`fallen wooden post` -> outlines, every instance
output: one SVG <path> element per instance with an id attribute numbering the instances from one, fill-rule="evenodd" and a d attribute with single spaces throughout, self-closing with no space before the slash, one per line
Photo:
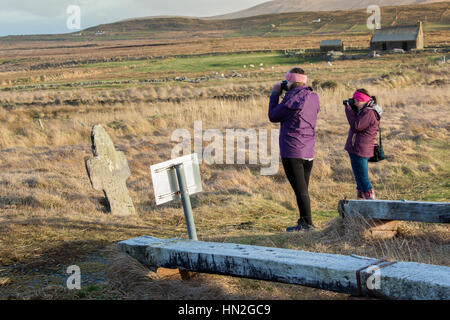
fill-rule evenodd
<path id="1" fill-rule="evenodd" d="M 444 300 L 450 298 L 450 267 L 431 265 L 409 262 L 395 262 L 381 261 L 371 258 L 321 253 L 315 253 L 296 250 L 226 243 L 219 243 L 174 239 L 166 240 L 145 236 L 124 241 L 118 243 L 119 250 L 132 256 L 145 265 L 153 267 L 180 268 L 196 272 L 219 274 L 287 283 L 361 296 L 372 296 L 385 299 L 425 299 Z"/>
<path id="2" fill-rule="evenodd" d="M 366 226 L 365 235 L 373 239 L 391 239 L 398 235 L 398 227 L 399 221 L 393 220 L 385 220 L 373 219 L 369 221 L 366 221 L 365 226 Z"/>
<path id="3" fill-rule="evenodd" d="M 398 220 L 422 222 L 437 223 L 450 223 L 450 203 L 440 202 L 428 202 L 406 201 L 376 200 L 343 200 L 339 202 L 338 208 L 339 212 L 342 217 L 359 216 L 366 218 L 384 220 Z"/>

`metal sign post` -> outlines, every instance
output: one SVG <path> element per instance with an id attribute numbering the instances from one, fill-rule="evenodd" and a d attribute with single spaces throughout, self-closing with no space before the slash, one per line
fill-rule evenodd
<path id="1" fill-rule="evenodd" d="M 179 188 L 180 186 L 180 193 L 186 222 L 189 238 L 196 241 L 198 240 L 191 205 L 189 192 L 187 186 L 185 174 L 183 164 L 175 165 L 176 172 Z"/>
<path id="2" fill-rule="evenodd" d="M 187 227 L 188 234 L 190 239 L 197 241 L 197 236 L 190 199 L 190 195 L 197 193 L 202 191 L 200 172 L 197 154 L 187 156 L 171 160 L 166 162 L 151 166 L 151 172 L 156 200 L 156 204 L 159 205 L 181 198 Z"/>

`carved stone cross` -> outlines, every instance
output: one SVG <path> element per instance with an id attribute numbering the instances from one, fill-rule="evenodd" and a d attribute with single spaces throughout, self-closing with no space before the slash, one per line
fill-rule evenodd
<path id="1" fill-rule="evenodd" d="M 135 208 L 131 199 L 126 185 L 126 181 L 130 175 L 130 171 L 127 160 L 123 152 L 116 151 L 113 143 L 109 135 L 101 125 L 97 125 L 93 127 L 91 135 L 93 158 L 86 160 L 86 168 L 92 185 L 95 190 L 103 190 L 109 203 L 112 215 L 121 216 L 127 216 L 136 214 Z"/>

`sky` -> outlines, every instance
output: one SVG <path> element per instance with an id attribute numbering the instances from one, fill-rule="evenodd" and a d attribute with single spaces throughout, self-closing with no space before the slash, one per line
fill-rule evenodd
<path id="1" fill-rule="evenodd" d="M 228 13 L 245 9 L 267 1 L 268 0 L 0 0 L 0 36 L 23 34 L 46 34 L 74 32 L 78 29 L 69 29 L 67 25 L 68 19 L 72 27 L 77 27 L 77 20 L 74 15 L 74 11 L 67 13 L 68 6 L 75 5 L 80 8 L 80 27 L 83 29 L 101 24 L 114 22 L 125 19 L 150 16 L 169 15 L 205 17 Z"/>

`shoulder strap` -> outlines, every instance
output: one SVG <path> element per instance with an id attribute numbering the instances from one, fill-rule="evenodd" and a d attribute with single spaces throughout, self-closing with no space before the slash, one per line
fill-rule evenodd
<path id="1" fill-rule="evenodd" d="M 381 126 L 380 124 L 379 131 L 379 144 L 381 148 L 382 146 L 382 133 L 381 130 L 382 132 Z"/>
<path id="2" fill-rule="evenodd" d="M 381 117 L 378 118 L 380 118 L 379 122 L 380 120 L 379 133 L 379 144 L 381 148 L 382 145 L 382 136 L 381 121 Z M 372 107 L 368 107 L 366 108 L 372 110 L 376 113 L 377 117 L 378 117 L 378 112 Z"/>

